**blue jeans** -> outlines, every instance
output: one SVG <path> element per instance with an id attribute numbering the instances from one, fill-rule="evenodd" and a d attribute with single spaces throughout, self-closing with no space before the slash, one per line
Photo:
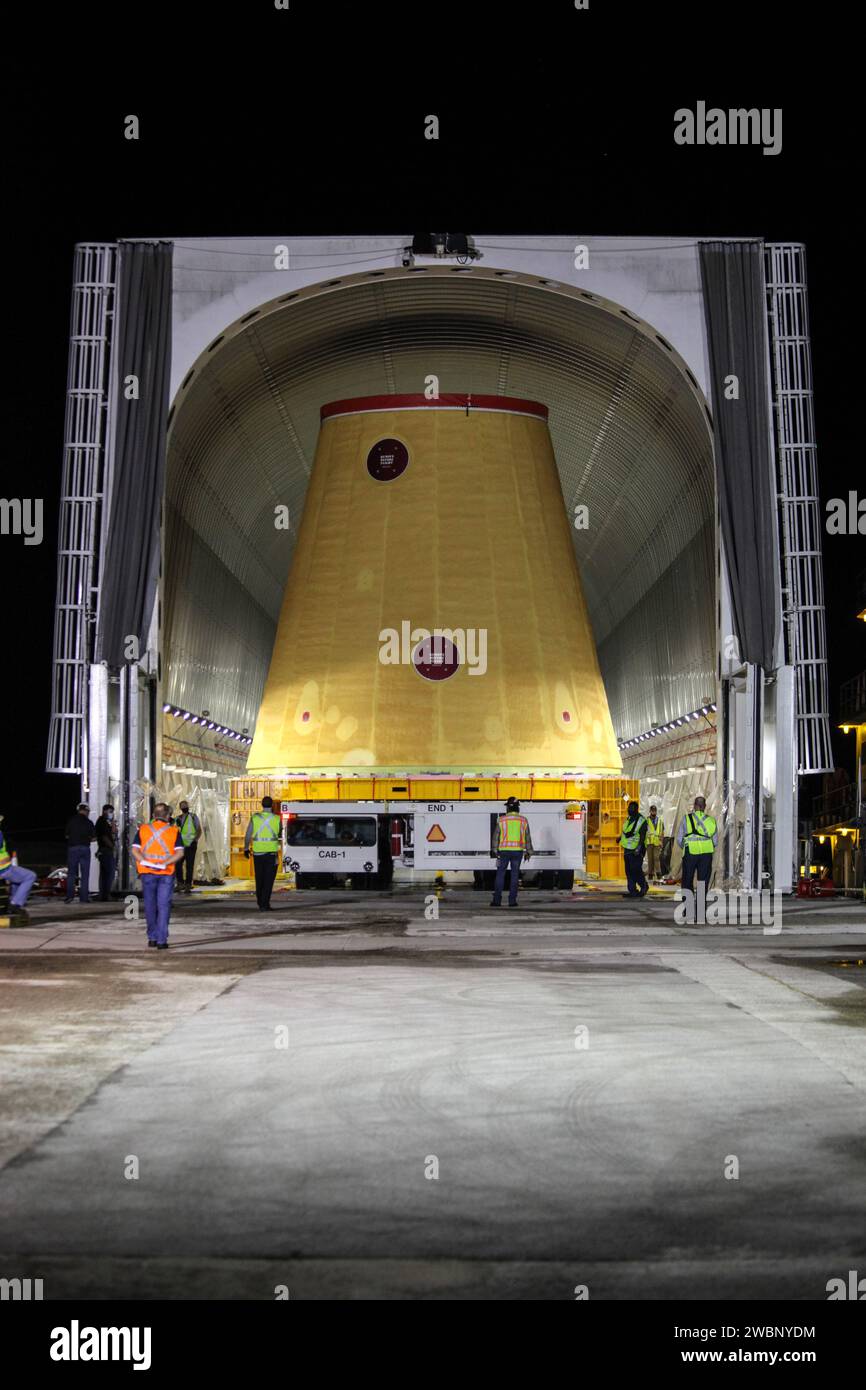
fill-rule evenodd
<path id="1" fill-rule="evenodd" d="M 174 871 L 170 874 L 142 873 L 141 878 L 148 939 L 154 941 L 159 945 L 167 942 L 170 913 L 175 881 Z"/>
<path id="2" fill-rule="evenodd" d="M 24 907 L 32 886 L 37 876 L 33 871 L 13 865 L 0 874 L 0 876 L 13 886 L 10 895 L 10 902 L 12 907 Z"/>
<path id="3" fill-rule="evenodd" d="M 493 898 L 493 903 L 500 906 L 506 870 L 511 865 L 511 873 L 509 891 L 509 904 L 513 905 L 517 903 L 519 869 L 523 856 L 523 851 L 511 851 L 498 854 L 496 876 Z"/>
<path id="4" fill-rule="evenodd" d="M 66 902 L 70 903 L 74 900 L 76 874 L 80 873 L 79 895 L 81 903 L 89 903 L 89 884 L 91 857 L 91 852 L 89 846 L 68 846 L 67 871 Z"/>

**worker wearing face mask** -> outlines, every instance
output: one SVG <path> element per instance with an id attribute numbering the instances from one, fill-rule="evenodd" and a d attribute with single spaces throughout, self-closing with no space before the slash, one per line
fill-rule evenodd
<path id="1" fill-rule="evenodd" d="M 194 877 L 194 867 L 198 844 L 202 831 L 201 822 L 195 814 L 190 812 L 188 801 L 185 799 L 180 802 L 179 814 L 174 820 L 179 832 L 179 841 L 184 851 L 183 858 L 177 862 L 176 869 L 177 889 L 188 894 L 192 892 Z"/>

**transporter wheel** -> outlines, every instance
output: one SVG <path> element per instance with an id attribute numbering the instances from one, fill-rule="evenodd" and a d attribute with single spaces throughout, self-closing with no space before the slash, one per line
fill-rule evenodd
<path id="1" fill-rule="evenodd" d="M 301 873 L 296 873 L 296 889 L 305 889 L 328 888 L 333 886 L 334 879 L 334 875 L 330 873 L 307 872 Z"/>
<path id="2" fill-rule="evenodd" d="M 537 887 L 542 890 L 551 890 L 556 887 L 557 871 L 546 870 L 539 873 L 537 883 Z"/>
<path id="3" fill-rule="evenodd" d="M 556 875 L 556 887 L 563 889 L 572 889 L 574 882 L 574 870 L 559 870 Z"/>

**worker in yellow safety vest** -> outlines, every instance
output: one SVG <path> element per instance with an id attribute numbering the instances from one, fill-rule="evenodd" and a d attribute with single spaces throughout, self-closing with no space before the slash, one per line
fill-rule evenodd
<path id="1" fill-rule="evenodd" d="M 637 898 L 646 896 L 649 886 L 643 871 L 643 863 L 647 830 L 647 820 L 639 812 L 639 807 L 637 801 L 630 801 L 627 807 L 627 815 L 619 841 L 623 849 L 627 889 L 622 897 Z"/>
<path id="2" fill-rule="evenodd" d="M 175 865 L 183 856 L 183 846 L 178 844 L 179 829 L 170 823 L 169 808 L 162 802 L 154 806 L 152 821 L 139 825 L 132 848 L 141 881 L 147 927 L 148 947 L 168 949 L 168 931 L 175 880 Z"/>
<path id="3" fill-rule="evenodd" d="M 248 859 L 252 852 L 255 878 L 257 906 L 259 910 L 272 910 L 270 899 L 277 871 L 281 846 L 281 817 L 273 811 L 272 797 L 267 796 L 262 799 L 262 810 L 253 814 L 246 829 L 244 851 Z"/>
<path id="4" fill-rule="evenodd" d="M 10 885 L 10 899 L 11 915 L 17 925 L 23 925 L 30 919 L 25 906 L 32 886 L 36 879 L 36 874 L 31 870 L 20 867 L 13 861 L 12 854 L 3 831 L 0 828 L 0 877 Z M 0 827 L 5 818 L 0 813 Z"/>
<path id="5" fill-rule="evenodd" d="M 656 881 L 661 875 L 660 865 L 661 857 L 661 851 L 664 839 L 664 822 L 658 815 L 656 805 L 651 805 L 647 822 L 646 841 L 647 872 L 649 880 Z"/>
<path id="6" fill-rule="evenodd" d="M 180 802 L 179 813 L 175 822 L 179 831 L 179 835 L 184 851 L 183 858 L 177 862 L 176 873 L 178 891 L 192 892 L 194 879 L 194 868 L 197 849 L 202 830 L 201 823 L 198 817 L 190 811 L 188 801 L 185 799 Z M 184 884 L 184 869 L 186 880 Z"/>
<path id="7" fill-rule="evenodd" d="M 519 870 L 522 860 L 534 854 L 528 820 L 520 812 L 520 805 L 516 798 L 510 796 L 506 803 L 505 814 L 498 817 L 493 836 L 493 852 L 497 859 L 496 880 L 490 906 L 500 908 L 506 870 L 510 868 L 509 908 L 517 907 Z"/>
<path id="8" fill-rule="evenodd" d="M 696 873 L 699 881 L 708 885 L 712 869 L 713 853 L 717 845 L 717 823 L 713 816 L 706 814 L 706 799 L 699 795 L 693 802 L 693 811 L 684 816 L 676 839 L 683 853 L 682 870 L 682 889 L 692 890 Z"/>

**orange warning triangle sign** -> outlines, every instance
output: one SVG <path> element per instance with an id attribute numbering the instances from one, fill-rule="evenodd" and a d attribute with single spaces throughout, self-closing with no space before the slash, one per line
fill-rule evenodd
<path id="1" fill-rule="evenodd" d="M 426 837 L 427 842 L 445 842 L 446 836 L 442 829 L 437 822 L 433 824 Z"/>

